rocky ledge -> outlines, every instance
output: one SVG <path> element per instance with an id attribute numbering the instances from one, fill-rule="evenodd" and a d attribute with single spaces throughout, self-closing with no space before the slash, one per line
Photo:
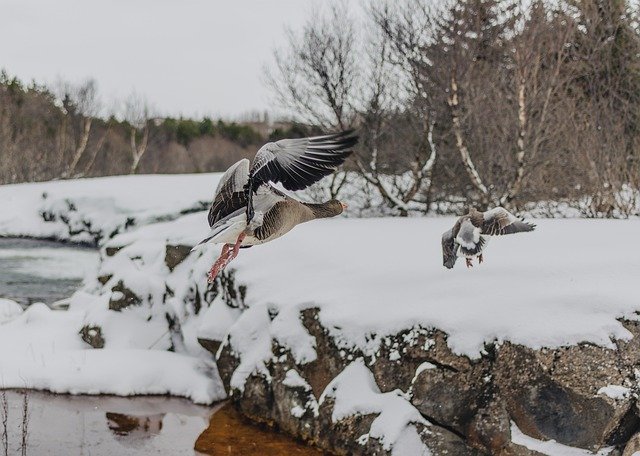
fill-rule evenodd
<path id="1" fill-rule="evenodd" d="M 447 345 L 447 334 L 434 328 L 413 328 L 384 339 L 374 355 L 340 348 L 320 321 L 318 307 L 300 311 L 300 323 L 315 341 L 316 360 L 305 363 L 297 362 L 290 349 L 271 339 L 271 356 L 264 369 L 250 373 L 241 388 L 231 380 L 242 362 L 228 337 L 223 341 L 201 340 L 203 346 L 215 353 L 220 374 L 229 395 L 238 410 L 253 421 L 266 424 L 335 454 L 356 455 L 412 454 L 388 443 L 375 435 L 375 422 L 385 410 L 375 411 L 376 398 L 405 401 L 420 413 L 407 419 L 423 444 L 435 455 L 538 455 L 528 441 L 554 440 L 559 444 L 595 451 L 608 447 L 606 454 L 627 456 L 640 449 L 640 413 L 637 400 L 640 360 L 640 323 L 624 321 L 624 325 L 635 337 L 629 341 L 615 341 L 615 348 L 604 348 L 589 344 L 538 350 L 507 342 L 486 345 L 479 360 L 457 355 Z M 372 400 L 357 413 L 335 413 L 342 375 L 355 369 L 366 374 L 359 381 L 361 389 L 371 389 Z"/>

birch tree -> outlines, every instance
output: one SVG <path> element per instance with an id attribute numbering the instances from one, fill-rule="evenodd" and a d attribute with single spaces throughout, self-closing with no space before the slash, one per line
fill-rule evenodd
<path id="1" fill-rule="evenodd" d="M 89 79 L 78 84 L 74 84 L 62 81 L 58 82 L 58 90 L 60 101 L 68 119 L 71 121 L 74 139 L 73 155 L 62 177 L 74 177 L 78 164 L 85 154 L 88 144 L 94 119 L 99 113 L 101 105 L 98 95 L 97 82 L 93 79 Z M 66 145 L 62 144 L 59 150 L 64 151 Z M 66 135 L 64 131 L 63 136 L 66 140 Z M 63 130 L 67 130 L 64 125 Z"/>
<path id="2" fill-rule="evenodd" d="M 138 172 L 140 161 L 147 150 L 149 138 L 150 124 L 151 117 L 149 105 L 145 98 L 133 92 L 125 102 L 124 111 L 124 117 L 129 125 L 129 140 L 132 163 L 131 161 L 130 173 L 135 174 Z"/>

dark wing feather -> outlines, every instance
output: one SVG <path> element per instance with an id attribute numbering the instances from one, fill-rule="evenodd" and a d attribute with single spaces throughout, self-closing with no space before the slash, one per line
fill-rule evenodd
<path id="1" fill-rule="evenodd" d="M 453 233 L 453 229 L 444 233 L 442 237 L 443 266 L 449 269 L 453 268 L 457 259 L 457 251 L 460 245 L 456 243 Z"/>
<path id="2" fill-rule="evenodd" d="M 529 223 L 517 218 L 505 209 L 498 207 L 485 212 L 484 213 L 484 221 L 481 228 L 481 233 L 487 235 L 502 235 L 532 231 L 535 229 L 536 225 Z"/>
<path id="3" fill-rule="evenodd" d="M 357 142 L 357 136 L 352 135 L 353 131 L 347 131 L 339 133 L 315 137 L 296 139 L 286 139 L 264 145 L 257 153 L 250 171 L 251 190 L 256 191 L 259 186 L 268 182 L 280 182 L 285 189 L 293 191 L 304 189 L 326 176 L 332 174 L 338 166 L 342 164 L 352 152 L 353 148 Z"/>
<path id="4" fill-rule="evenodd" d="M 248 201 L 246 192 L 244 188 L 248 182 L 249 160 L 242 159 L 227 170 L 221 179 L 217 188 L 208 216 L 209 227 L 212 227 L 215 223 L 238 210 L 246 207 Z"/>

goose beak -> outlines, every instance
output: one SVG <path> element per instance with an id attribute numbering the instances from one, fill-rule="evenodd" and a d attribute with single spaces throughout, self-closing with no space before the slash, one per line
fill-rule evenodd
<path id="1" fill-rule="evenodd" d="M 340 202 L 341 205 L 344 211 L 345 210 L 349 207 L 348 206 L 346 203 L 342 202 Z"/>

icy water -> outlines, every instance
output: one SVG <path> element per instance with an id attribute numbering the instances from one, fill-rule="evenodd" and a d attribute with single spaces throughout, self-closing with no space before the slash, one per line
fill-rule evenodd
<path id="1" fill-rule="evenodd" d="M 35 302 L 44 302 L 49 305 L 61 299 L 69 297 L 79 286 L 86 274 L 96 271 L 98 260 L 98 252 L 94 249 L 70 246 L 53 242 L 22 239 L 6 239 L 0 238 L 0 297 L 12 299 L 23 305 L 29 305 Z"/>
<path id="2" fill-rule="evenodd" d="M 61 456 L 82 455 L 89 456 L 194 455 L 194 443 L 202 431 L 207 427 L 213 408 L 195 405 L 184 399 L 151 396 L 130 398 L 106 396 L 82 396 L 56 395 L 34 391 L 27 391 L 27 421 L 26 454 L 31 455 Z M 22 441 L 24 394 L 18 391 L 6 391 L 8 409 L 8 455 L 22 455 Z M 4 442 L 0 442 L 0 454 L 4 454 Z M 0 393 L 0 418 L 2 418 L 2 398 Z M 0 441 L 3 434 L 2 424 L 0 419 Z"/>

